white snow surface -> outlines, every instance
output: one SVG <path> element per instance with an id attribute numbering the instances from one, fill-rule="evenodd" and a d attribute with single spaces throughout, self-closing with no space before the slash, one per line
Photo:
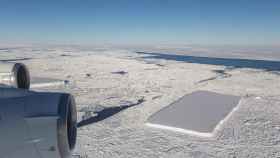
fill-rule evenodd
<path id="1" fill-rule="evenodd" d="M 132 107 L 123 110 L 103 120 L 86 124 L 78 129 L 78 135 L 76 148 L 73 154 L 73 158 L 198 158 L 275 158 L 280 157 L 280 78 L 278 73 L 246 68 L 227 69 L 223 66 L 219 66 L 171 61 L 156 59 L 148 62 L 140 57 L 144 56 L 125 50 L 107 50 L 102 52 L 86 50 L 73 50 L 57 49 L 52 52 L 41 49 L 36 51 L 11 51 L 12 53 L 0 52 L 0 59 L 19 59 L 29 67 L 31 75 L 49 78 L 53 78 L 70 81 L 66 86 L 56 86 L 33 89 L 40 91 L 63 91 L 72 93 L 76 97 L 79 121 L 95 118 L 98 112 L 109 107 L 117 107 L 139 103 Z M 149 127 L 145 125 L 147 119 L 154 113 L 185 95 L 198 90 L 204 90 L 227 94 L 242 96 L 239 107 L 223 124 L 213 138 L 201 138 L 183 133 Z M 229 75 L 223 76 L 212 70 L 223 70 Z M 26 61 L 22 58 L 31 58 Z M 123 73 L 111 73 L 113 72 L 125 72 Z"/>

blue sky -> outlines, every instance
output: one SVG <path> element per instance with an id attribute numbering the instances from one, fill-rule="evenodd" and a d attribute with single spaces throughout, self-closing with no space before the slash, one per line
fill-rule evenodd
<path id="1" fill-rule="evenodd" d="M 0 0 L 0 42 L 50 43 L 77 44 L 101 44 L 105 43 L 118 44 L 147 44 L 151 45 L 164 44 L 216 44 L 247 45 L 280 45 L 280 0 L 274 0 L 184 0 L 43 0 Z"/>

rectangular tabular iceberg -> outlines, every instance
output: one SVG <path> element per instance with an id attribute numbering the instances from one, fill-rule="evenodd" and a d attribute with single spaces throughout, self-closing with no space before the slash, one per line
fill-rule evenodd
<path id="1" fill-rule="evenodd" d="M 204 91 L 198 91 L 193 93 L 186 95 L 170 105 L 164 108 L 150 117 L 147 124 L 149 126 L 172 130 L 191 134 L 195 134 L 199 136 L 204 136 L 209 137 L 213 136 L 215 130 L 223 121 L 227 116 L 235 110 L 240 100 L 240 96 L 225 95 L 212 92 Z"/>

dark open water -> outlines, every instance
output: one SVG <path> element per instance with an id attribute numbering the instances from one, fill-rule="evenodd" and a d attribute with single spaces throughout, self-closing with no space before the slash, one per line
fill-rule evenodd
<path id="1" fill-rule="evenodd" d="M 140 58 L 147 59 L 158 59 L 171 60 L 189 63 L 196 63 L 201 64 L 216 65 L 225 66 L 235 68 L 246 68 L 261 69 L 267 71 L 280 71 L 280 61 L 264 60 L 244 59 L 223 58 L 209 57 L 202 57 L 187 55 L 181 55 L 171 54 L 161 53 L 137 52 L 137 54 L 142 54 L 147 55 Z"/>

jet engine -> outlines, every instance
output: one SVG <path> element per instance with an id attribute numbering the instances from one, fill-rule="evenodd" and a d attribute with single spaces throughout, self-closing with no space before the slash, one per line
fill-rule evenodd
<path id="1" fill-rule="evenodd" d="M 29 72 L 27 68 L 24 64 L 20 63 L 16 63 L 0 62 L 0 84 L 3 85 L 4 85 L 17 88 L 29 89 L 30 83 L 30 79 Z"/>
<path id="2" fill-rule="evenodd" d="M 2 83 L 8 83 L 6 87 L 0 88 L 0 158 L 68 158 L 71 156 L 71 152 L 74 148 L 76 143 L 77 129 L 77 117 L 75 101 L 73 95 L 66 93 L 42 92 L 31 91 L 27 89 L 21 89 L 24 88 L 28 88 L 30 83 L 29 78 L 28 69 L 22 64 L 7 64 L 8 66 L 1 69 L 0 72 L 7 72 L 7 77 L 10 73 L 10 81 L 8 76 L 5 81 L 1 80 Z"/>

